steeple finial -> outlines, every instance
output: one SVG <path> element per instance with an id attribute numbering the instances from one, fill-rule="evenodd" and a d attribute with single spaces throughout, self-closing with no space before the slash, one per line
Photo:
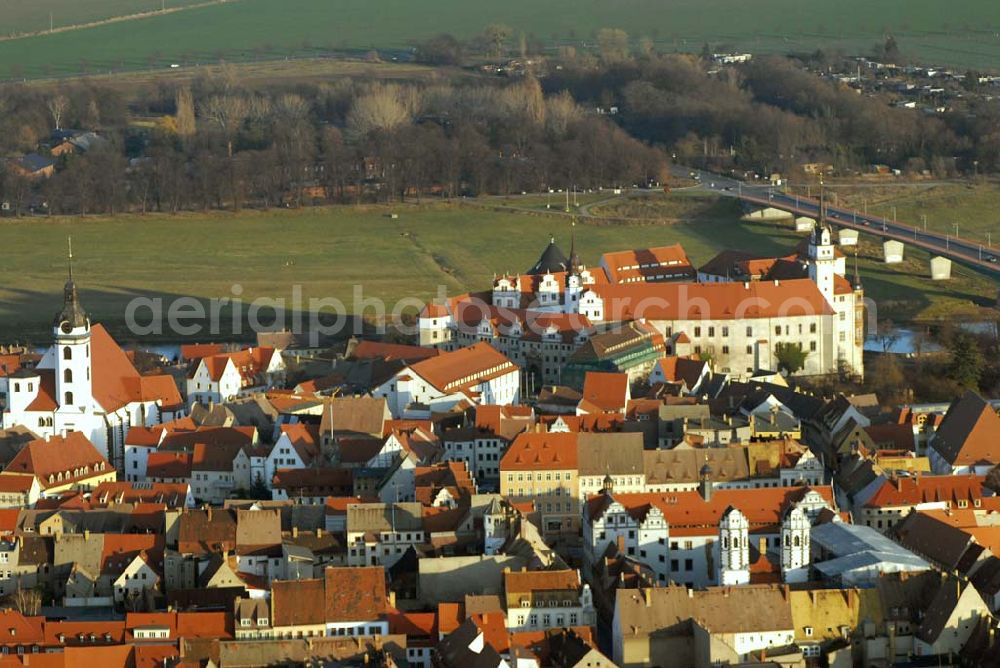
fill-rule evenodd
<path id="1" fill-rule="evenodd" d="M 575 234 L 576 218 L 574 217 L 571 223 L 571 243 L 569 257 L 568 270 L 570 275 L 574 275 L 578 272 L 579 260 L 575 248 Z"/>
<path id="2" fill-rule="evenodd" d="M 73 264 L 72 241 L 72 237 L 68 235 L 68 266 L 69 280 L 72 281 L 73 279 Z"/>
<path id="3" fill-rule="evenodd" d="M 858 256 L 858 252 L 859 251 L 855 250 L 854 255 L 854 268 L 853 285 L 852 287 L 856 290 L 860 290 L 862 287 L 859 270 Z"/>

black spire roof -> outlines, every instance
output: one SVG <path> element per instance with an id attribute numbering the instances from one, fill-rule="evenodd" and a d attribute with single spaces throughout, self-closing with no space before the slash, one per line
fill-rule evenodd
<path id="1" fill-rule="evenodd" d="M 62 310 L 54 317 L 53 326 L 63 328 L 67 330 L 88 326 L 89 321 L 86 313 L 80 304 L 72 270 L 72 250 L 70 241 L 68 260 L 69 258 L 68 277 L 64 287 L 64 304 Z"/>
<path id="2" fill-rule="evenodd" d="M 566 271 L 570 261 L 556 244 L 553 236 L 550 242 L 537 261 L 526 273 L 530 275 L 543 275 L 547 273 L 553 273 Z"/>

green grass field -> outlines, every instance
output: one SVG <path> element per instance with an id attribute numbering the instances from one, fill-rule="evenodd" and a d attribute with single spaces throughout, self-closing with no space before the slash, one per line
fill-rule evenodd
<path id="1" fill-rule="evenodd" d="M 0 223 L 6 258 L 0 276 L 0 340 L 25 339 L 45 341 L 51 316 L 58 310 L 66 273 L 65 238 L 72 234 L 76 276 L 85 305 L 94 317 L 121 335 L 125 309 L 131 298 L 192 296 L 202 300 L 233 296 L 233 285 L 241 286 L 243 300 L 261 297 L 292 299 L 293 286 L 301 286 L 303 299 L 337 297 L 351 308 L 355 285 L 362 286 L 365 296 L 382 299 L 391 306 L 402 298 L 430 299 L 442 285 L 448 294 L 488 288 L 495 272 L 523 271 L 534 262 L 551 235 L 568 251 L 570 217 L 500 211 L 491 201 L 479 206 L 435 205 L 384 207 L 336 207 L 283 211 L 138 217 L 5 220 Z M 788 252 L 800 239 L 789 227 L 738 222 L 734 203 L 705 197 L 696 208 L 685 202 L 686 218 L 674 223 L 633 225 L 590 220 L 577 226 L 576 243 L 583 261 L 595 266 L 602 251 L 681 242 L 697 265 L 726 247 L 776 254 Z M 903 268 L 889 268 L 877 261 L 878 247 L 873 243 L 862 247 L 861 271 L 869 294 L 880 302 L 880 315 L 900 322 L 919 317 L 983 317 L 983 306 L 995 298 L 997 284 L 961 269 L 950 283 L 932 283 L 926 276 L 926 259 L 913 254 Z"/>
<path id="2" fill-rule="evenodd" d="M 85 29 L 0 43 L 0 76 L 38 77 L 164 66 L 170 63 L 188 64 L 312 53 L 316 48 L 335 49 L 407 48 L 416 40 L 447 31 L 465 39 L 479 33 L 488 24 L 499 22 L 546 42 L 593 43 L 593 33 L 604 26 L 622 28 L 635 38 L 650 37 L 664 50 L 698 51 L 706 40 L 720 49 L 744 49 L 760 52 L 814 51 L 818 47 L 865 54 L 890 31 L 896 35 L 904 53 L 934 62 L 994 69 L 1000 61 L 1000 4 L 992 0 L 967 0 L 961 3 L 849 0 L 834 3 L 817 0 L 618 0 L 612 3 L 595 0 L 512 0 L 502 3 L 467 0 L 336 0 L 238 0 L 231 3 Z M 87 11 L 95 11 L 106 3 L 129 4 L 126 0 L 97 0 Z M 72 5 L 68 0 L 42 0 L 41 4 Z M 39 0 L 16 0 L 21 9 Z"/>
<path id="3" fill-rule="evenodd" d="M 50 25 L 56 29 L 105 20 L 118 17 L 176 8 L 202 3 L 205 0 L 161 0 L 130 0 L 2 0 L 0 4 L 1 28 L 3 36 L 37 32 L 49 30 Z"/>

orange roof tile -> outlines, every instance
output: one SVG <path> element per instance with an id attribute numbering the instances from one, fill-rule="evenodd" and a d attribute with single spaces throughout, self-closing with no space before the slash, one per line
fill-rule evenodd
<path id="1" fill-rule="evenodd" d="M 512 571 L 504 573 L 504 588 L 507 595 L 522 593 L 543 591 L 576 590 L 581 586 L 578 572 L 574 570 L 557 570 L 555 571 Z"/>
<path id="2" fill-rule="evenodd" d="M 517 371 L 518 367 L 505 356 L 487 343 L 482 342 L 413 364 L 410 369 L 442 392 L 449 393 L 461 390 L 471 385 L 509 373 Z"/>
<path id="3" fill-rule="evenodd" d="M 43 489 L 53 485 L 60 485 L 72 481 L 81 480 L 115 471 L 108 462 L 82 432 L 72 432 L 64 436 L 54 436 L 47 440 L 41 439 L 30 442 L 19 452 L 5 469 L 3 473 L 18 474 L 30 474 L 35 476 Z M 57 478 L 50 482 L 49 476 Z"/>
<path id="4" fill-rule="evenodd" d="M 529 470 L 578 470 L 577 433 L 546 433 L 526 432 L 518 435 L 502 458 L 500 464 L 501 471 Z"/>
<path id="5" fill-rule="evenodd" d="M 325 572 L 325 613 L 327 622 L 374 620 L 390 612 L 387 596 L 386 576 L 384 568 L 379 566 L 367 567 L 328 567 Z"/>
<path id="6" fill-rule="evenodd" d="M 613 283 L 619 283 L 689 278 L 693 277 L 694 270 L 682 246 L 675 244 L 674 245 L 645 249 L 637 249 L 606 253 L 602 257 L 602 264 L 606 269 L 609 280 Z"/>
<path id="7" fill-rule="evenodd" d="M 683 536 L 714 535 L 718 530 L 718 523 L 724 513 L 731 507 L 737 508 L 747 518 L 751 532 L 762 531 L 773 531 L 780 523 L 781 514 L 788 505 L 800 501 L 808 490 L 817 491 L 830 508 L 834 507 L 833 492 L 830 486 L 798 487 L 778 488 L 720 489 L 714 490 L 708 502 L 697 492 L 612 494 L 611 498 L 622 505 L 632 517 L 644 517 L 651 507 L 655 507 L 662 512 L 671 529 L 671 535 Z M 607 507 L 609 501 L 607 495 L 599 494 L 587 500 L 587 516 L 593 518 Z"/>
<path id="8" fill-rule="evenodd" d="M 748 283 L 642 283 L 595 286 L 590 289 L 603 300 L 603 317 L 605 321 L 646 320 L 716 320 L 831 315 L 834 311 L 813 280 L 807 279 L 794 279 L 783 281 L 752 281 Z"/>
<path id="9" fill-rule="evenodd" d="M 580 404 L 581 409 L 589 413 L 598 412 L 607 412 L 612 413 L 624 411 L 628 397 L 629 383 L 628 374 L 622 373 L 588 372 L 585 375 L 582 398 Z"/>
<path id="10" fill-rule="evenodd" d="M 865 502 L 866 507 L 878 508 L 883 507 L 912 506 L 924 503 L 944 502 L 955 503 L 960 500 L 974 501 L 983 497 L 983 485 L 986 477 L 976 475 L 946 476 L 923 475 L 914 477 L 899 477 L 889 480 L 885 480 L 875 493 Z"/>

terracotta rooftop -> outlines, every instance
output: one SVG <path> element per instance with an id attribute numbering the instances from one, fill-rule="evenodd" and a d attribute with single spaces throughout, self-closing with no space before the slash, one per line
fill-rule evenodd
<path id="1" fill-rule="evenodd" d="M 526 432 L 517 436 L 500 461 L 500 471 L 551 470 L 578 470 L 577 433 L 546 433 Z"/>
<path id="2" fill-rule="evenodd" d="M 19 452 L 3 472 L 14 474 L 31 474 L 38 478 L 43 489 L 52 486 L 89 478 L 98 475 L 115 471 L 82 432 L 72 432 L 64 436 L 54 436 L 47 440 L 36 440 L 29 443 Z"/>

